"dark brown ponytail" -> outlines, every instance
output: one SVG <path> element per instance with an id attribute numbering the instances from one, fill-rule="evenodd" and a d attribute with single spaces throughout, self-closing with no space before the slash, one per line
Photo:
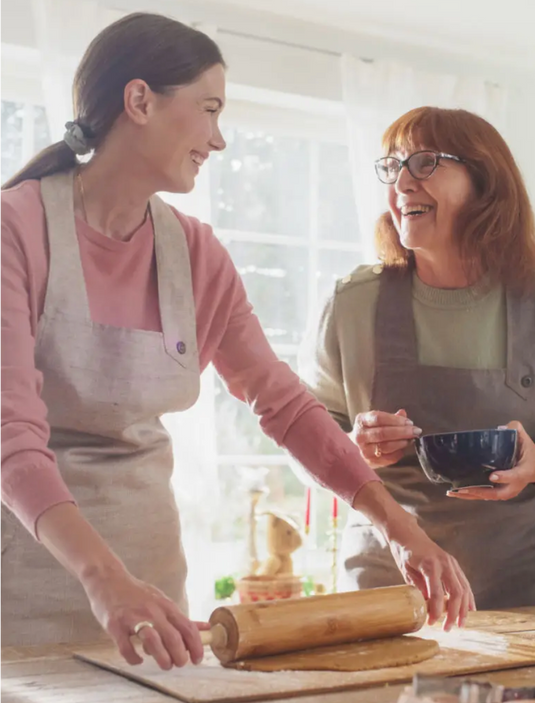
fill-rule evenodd
<path id="1" fill-rule="evenodd" d="M 77 162 L 76 155 L 64 141 L 53 144 L 47 147 L 40 152 L 32 159 L 18 172 L 2 185 L 2 190 L 10 188 L 25 180 L 34 179 L 40 179 L 46 176 L 59 172 L 69 170 L 75 166 Z"/>

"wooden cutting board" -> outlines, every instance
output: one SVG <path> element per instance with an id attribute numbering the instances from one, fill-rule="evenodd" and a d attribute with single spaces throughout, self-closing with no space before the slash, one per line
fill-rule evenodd
<path id="1" fill-rule="evenodd" d="M 531 606 L 515 608 L 510 610 L 494 611 L 490 610 L 486 611 L 477 611 L 469 613 L 466 621 L 466 627 L 470 629 L 486 630 L 498 633 L 519 633 L 527 631 L 535 631 L 535 608 Z"/>
<path id="2" fill-rule="evenodd" d="M 266 673 L 239 671 L 223 668 L 212 655 L 207 655 L 203 664 L 197 667 L 191 666 L 164 672 L 150 659 L 136 667 L 128 666 L 116 651 L 108 647 L 81 648 L 74 653 L 76 657 L 189 703 L 238 703 L 364 688 L 376 685 L 409 682 L 415 673 L 434 675 L 462 675 L 535 665 L 535 641 L 518 635 L 471 630 L 458 630 L 448 633 L 432 628 L 423 628 L 417 636 L 438 640 L 442 651 L 431 660 L 415 665 L 352 673 L 330 672 L 288 672 Z"/>

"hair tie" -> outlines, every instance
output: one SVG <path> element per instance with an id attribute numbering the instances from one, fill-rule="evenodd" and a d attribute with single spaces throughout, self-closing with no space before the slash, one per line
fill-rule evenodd
<path id="1" fill-rule="evenodd" d="M 70 121 L 65 124 L 66 131 L 63 138 L 65 142 L 74 153 L 78 155 L 84 155 L 90 152 L 92 148 L 86 135 L 83 128 L 78 121 Z"/>

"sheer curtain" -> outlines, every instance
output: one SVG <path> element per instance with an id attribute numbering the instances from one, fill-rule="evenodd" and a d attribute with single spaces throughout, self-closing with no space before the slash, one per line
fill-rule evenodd
<path id="1" fill-rule="evenodd" d="M 41 55 L 41 79 L 51 138 L 53 142 L 63 139 L 65 121 L 73 119 L 72 100 L 72 84 L 76 68 L 85 50 L 93 38 L 106 26 L 120 17 L 121 12 L 102 7 L 97 0 L 32 0 L 32 6 L 37 47 Z"/>
<path id="2" fill-rule="evenodd" d="M 375 61 L 365 61 L 346 54 L 341 60 L 343 95 L 347 118 L 352 165 L 353 184 L 361 233 L 366 233 L 364 237 L 366 261 L 373 262 L 376 258 L 373 242 L 374 223 L 385 207 L 385 190 L 374 176 L 373 161 L 381 155 L 381 137 L 386 128 L 396 119 L 408 110 L 426 105 L 448 108 L 464 108 L 480 115 L 489 121 L 506 137 L 508 95 L 505 89 L 476 77 L 450 75 L 427 72 L 397 62 Z"/>
<path id="3" fill-rule="evenodd" d="M 181 514 L 182 534 L 189 564 L 188 593 L 192 618 L 206 617 L 213 605 L 214 577 L 210 555 L 210 546 L 213 518 L 218 505 L 218 481 L 215 427 L 214 388 L 213 370 L 209 368 L 202 377 L 200 398 L 194 407 L 186 413 L 173 414 L 164 417 L 164 424 L 172 436 L 175 465 L 173 484 Z M 125 13 L 102 7 L 97 0 L 32 0 L 32 5 L 37 45 L 41 55 L 41 78 L 45 105 L 52 142 L 62 140 L 65 129 L 65 122 L 73 118 L 72 84 L 76 68 L 90 42 L 104 27 L 120 18 Z M 163 198 L 183 212 L 205 221 L 210 222 L 210 183 L 208 170 L 206 165 L 197 178 L 196 189 L 189 195 L 161 194 Z M 200 30 L 213 36 L 216 28 L 200 25 Z"/>

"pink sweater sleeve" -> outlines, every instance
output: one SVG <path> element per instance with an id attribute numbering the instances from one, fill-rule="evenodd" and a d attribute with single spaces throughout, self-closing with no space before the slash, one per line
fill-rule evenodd
<path id="1" fill-rule="evenodd" d="M 364 462 L 356 446 L 331 417 L 326 409 L 308 391 L 288 365 L 277 358 L 267 340 L 247 298 L 242 281 L 227 251 L 212 233 L 211 228 L 192 219 L 179 215 L 189 243 L 196 309 L 197 331 L 202 369 L 212 361 L 234 396 L 250 405 L 253 411 L 259 416 L 263 431 L 299 461 L 321 485 L 331 490 L 350 504 L 363 485 L 370 481 L 380 481 L 378 475 Z"/>
<path id="2" fill-rule="evenodd" d="M 42 512 L 60 502 L 75 502 L 59 472 L 53 452 L 47 448 L 50 432 L 46 418 L 47 410 L 41 398 L 42 376 L 35 366 L 34 359 L 35 330 L 38 317 L 39 293 L 30 263 L 36 259 L 26 250 L 30 240 L 21 235 L 20 224 L 21 212 L 27 215 L 28 202 L 28 188 L 23 196 L 17 188 L 2 195 L 2 467 L 1 486 L 3 503 L 18 517 L 28 530 L 35 535 L 35 524 Z"/>

